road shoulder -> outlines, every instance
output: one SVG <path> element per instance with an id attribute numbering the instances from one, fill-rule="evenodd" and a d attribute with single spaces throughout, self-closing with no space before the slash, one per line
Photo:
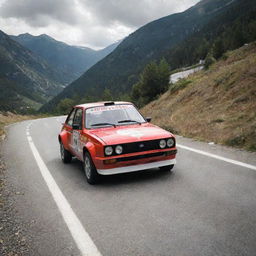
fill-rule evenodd
<path id="1" fill-rule="evenodd" d="M 15 209 L 16 201 L 19 200 L 22 195 L 22 192 L 16 190 L 12 184 L 8 182 L 6 174 L 7 170 L 4 161 L 2 151 L 2 142 L 0 142 L 0 214 L 1 218 L 0 223 L 0 255 L 9 255 L 7 256 L 16 255 L 31 255 L 29 248 L 29 245 L 31 240 L 27 233 L 28 225 L 19 218 L 17 210 Z"/>

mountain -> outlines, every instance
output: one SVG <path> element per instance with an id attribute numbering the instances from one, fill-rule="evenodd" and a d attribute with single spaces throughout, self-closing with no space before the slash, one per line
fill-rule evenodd
<path id="1" fill-rule="evenodd" d="M 27 33 L 16 36 L 11 36 L 11 38 L 38 55 L 44 59 L 60 74 L 61 82 L 65 84 L 69 84 L 76 79 L 93 65 L 101 59 L 108 55 L 112 51 L 114 50 L 118 43 L 113 44 L 101 50 L 97 51 L 86 47 L 72 46 L 62 42 L 58 41 L 47 35 L 43 34 L 38 36 L 34 36 L 30 34 Z"/>
<path id="2" fill-rule="evenodd" d="M 200 30 L 194 33 L 175 47 L 169 50 L 165 55 L 166 60 L 169 62 L 171 69 L 175 69 L 193 65 L 203 59 L 213 58 L 218 59 L 227 51 L 236 49 L 247 43 L 256 40 L 256 0 L 246 1 L 233 1 L 220 13 L 216 17 L 212 19 Z"/>
<path id="3" fill-rule="evenodd" d="M 255 7 L 255 0 L 202 0 L 197 4 L 184 12 L 171 15 L 149 23 L 140 28 L 123 40 L 117 48 L 110 54 L 87 71 L 79 78 L 63 90 L 58 96 L 42 107 L 41 111 L 53 111 L 56 105 L 63 99 L 67 98 L 76 99 L 75 103 L 87 100 L 95 100 L 102 99 L 102 94 L 104 89 L 108 89 L 113 97 L 117 98 L 124 94 L 129 93 L 132 86 L 138 79 L 138 75 L 149 61 L 160 59 L 188 38 L 202 30 L 209 22 L 216 21 L 218 25 L 224 27 L 235 20 L 239 16 L 245 15 Z M 220 25 L 217 18 L 224 15 L 228 20 L 222 19 Z M 208 26 L 209 33 L 215 27 L 209 28 Z M 171 63 L 171 58 L 167 60 Z"/>
<path id="4" fill-rule="evenodd" d="M 1 90 L 0 99 L 0 110 L 10 110 L 18 112 L 25 112 L 29 109 L 33 108 L 37 108 L 61 91 L 63 89 L 63 85 L 58 80 L 59 74 L 54 71 L 44 60 L 36 55 L 13 40 L 6 34 L 0 30 L 0 92 Z"/>
<path id="5" fill-rule="evenodd" d="M 169 90 L 156 100 L 151 102 L 141 110 L 144 116 L 151 116 L 153 123 L 180 135 L 206 141 L 229 145 L 256 151 L 256 92 L 255 88 L 256 82 L 256 41 L 242 47 L 234 51 L 230 51 L 225 54 L 225 58 L 222 58 L 211 66 L 208 70 L 203 70 L 196 73 L 171 85 Z"/>

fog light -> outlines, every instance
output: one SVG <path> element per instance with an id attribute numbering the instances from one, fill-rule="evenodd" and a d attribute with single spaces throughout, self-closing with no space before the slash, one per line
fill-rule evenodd
<path id="1" fill-rule="evenodd" d="M 108 159 L 110 160 L 105 160 L 103 161 L 105 165 L 106 164 L 113 164 L 117 162 L 117 159 Z"/>

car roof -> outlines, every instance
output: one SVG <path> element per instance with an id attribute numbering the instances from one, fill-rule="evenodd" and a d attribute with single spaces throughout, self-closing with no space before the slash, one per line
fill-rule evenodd
<path id="1" fill-rule="evenodd" d="M 78 107 L 86 109 L 89 108 L 93 107 L 97 107 L 106 106 L 105 103 L 109 103 L 107 104 L 111 105 L 109 104 L 114 105 L 127 104 L 134 105 L 130 102 L 118 101 L 113 102 L 111 101 L 104 101 L 100 102 L 96 102 L 81 104 L 80 104 L 73 107 Z M 112 103 L 114 104 L 111 104 Z"/>

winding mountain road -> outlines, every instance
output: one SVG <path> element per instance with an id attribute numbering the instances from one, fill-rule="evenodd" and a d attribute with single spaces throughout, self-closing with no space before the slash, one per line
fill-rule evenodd
<path id="1" fill-rule="evenodd" d="M 29 227 L 28 232 L 32 240 L 30 247 L 31 255 L 107 255 L 127 256 L 134 255 L 148 256 L 153 255 L 189 256 L 212 255 L 255 255 L 256 249 L 256 154 L 195 141 L 177 136 L 178 148 L 177 163 L 172 174 L 153 170 L 122 175 L 104 177 L 100 184 L 93 186 L 87 184 L 80 163 L 75 159 L 69 164 L 63 164 L 60 159 L 57 135 L 61 127 L 64 117 L 54 117 L 23 122 L 10 126 L 8 130 L 8 135 L 2 146 L 3 156 L 8 169 L 7 176 L 8 182 L 13 184 L 20 194 L 15 206 L 17 213 Z"/>

